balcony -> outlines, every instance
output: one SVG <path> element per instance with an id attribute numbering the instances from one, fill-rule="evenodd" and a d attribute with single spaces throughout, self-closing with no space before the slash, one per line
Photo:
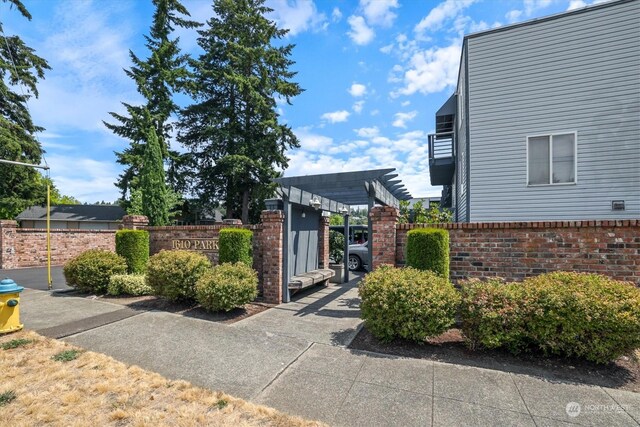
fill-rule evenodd
<path id="1" fill-rule="evenodd" d="M 455 168 L 455 140 L 453 132 L 443 132 L 428 135 L 429 153 L 429 165 L 431 185 L 452 185 Z"/>

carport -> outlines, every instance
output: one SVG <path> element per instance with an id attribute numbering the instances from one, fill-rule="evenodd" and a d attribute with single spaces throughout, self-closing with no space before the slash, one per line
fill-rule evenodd
<path id="1" fill-rule="evenodd" d="M 277 192 L 279 199 L 268 201 L 271 208 L 283 209 L 285 217 L 283 231 L 283 279 L 282 288 L 283 302 L 290 302 L 290 280 L 293 276 L 318 271 L 318 226 L 320 222 L 320 216 L 326 213 L 338 213 L 344 216 L 345 236 L 344 260 L 349 260 L 349 214 L 352 206 L 368 205 L 369 213 L 376 204 L 398 208 L 400 200 L 407 200 L 411 197 L 393 168 L 383 169 L 277 178 L 273 181 L 280 185 Z M 369 242 L 373 236 L 373 228 L 370 217 L 368 223 Z M 349 269 L 345 268 L 344 282 L 349 282 Z M 369 249 L 368 265 L 372 266 L 372 253 Z"/>

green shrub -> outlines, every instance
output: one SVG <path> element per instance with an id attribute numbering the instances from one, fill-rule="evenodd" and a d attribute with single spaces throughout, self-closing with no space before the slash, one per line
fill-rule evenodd
<path id="1" fill-rule="evenodd" d="M 187 300 L 194 300 L 195 296 L 196 282 L 205 272 L 211 268 L 211 264 L 206 256 L 198 253 L 181 250 L 163 250 L 149 258 L 147 270 L 147 284 L 152 288 L 155 295 L 163 296 L 172 301 Z"/>
<path id="2" fill-rule="evenodd" d="M 229 311 L 252 301 L 256 298 L 258 281 L 257 273 L 250 267 L 243 263 L 239 262 L 234 264 L 228 263 L 221 264 L 208 271 L 198 280 L 196 290 L 197 301 L 206 309 L 212 311 Z"/>
<path id="3" fill-rule="evenodd" d="M 120 230 L 116 232 L 116 253 L 126 259 L 128 267 L 128 272 L 134 274 L 141 274 L 145 272 L 149 256 L 149 233 L 144 230 Z"/>
<path id="4" fill-rule="evenodd" d="M 361 314 L 369 331 L 383 341 L 389 341 L 397 337 L 423 342 L 426 338 L 436 336 L 444 332 L 455 323 L 455 316 L 459 301 L 459 295 L 451 283 L 430 271 L 422 271 L 412 268 L 399 269 L 389 266 L 382 266 L 365 276 L 358 287 L 361 300 Z"/>
<path id="5" fill-rule="evenodd" d="M 462 283 L 461 290 L 462 301 L 460 308 L 460 316 L 463 332 L 469 346 L 474 349 L 482 347 L 492 349 L 502 347 L 516 354 L 522 351 L 531 345 L 526 329 L 526 322 L 529 318 L 528 312 L 532 305 L 521 284 L 517 283 L 506 283 L 501 279 L 491 279 L 485 282 L 474 279 Z"/>
<path id="6" fill-rule="evenodd" d="M 418 228 L 409 231 L 407 234 L 407 253 L 406 260 L 407 266 L 422 270 L 430 270 L 448 280 L 449 276 L 449 235 L 447 230 L 439 229 Z"/>
<path id="7" fill-rule="evenodd" d="M 146 282 L 146 276 L 142 274 L 119 274 L 111 276 L 107 291 L 108 294 L 116 296 L 121 295 L 129 295 L 134 296 L 149 295 L 153 294 L 153 290 Z"/>
<path id="8" fill-rule="evenodd" d="M 251 267 L 253 263 L 252 254 L 252 238 L 253 234 L 250 230 L 239 228 L 226 228 L 220 230 L 218 243 L 219 249 L 219 263 L 233 263 L 242 262 Z"/>
<path id="9" fill-rule="evenodd" d="M 329 235 L 329 256 L 331 260 L 338 264 L 343 263 L 345 241 L 344 234 L 334 230 L 330 230 Z"/>
<path id="10" fill-rule="evenodd" d="M 115 274 L 124 274 L 127 270 L 127 265 L 124 258 L 110 251 L 104 250 L 88 250 L 77 256 L 65 264 L 63 271 L 67 284 L 82 291 L 91 292 L 100 294 L 106 292 L 109 282 L 110 277 Z"/>
<path id="11" fill-rule="evenodd" d="M 640 289 L 629 283 L 617 281 L 601 275 L 564 272 L 555 272 L 527 279 L 520 283 L 467 283 L 463 285 L 461 311 L 463 331 L 471 346 L 478 345 L 491 348 L 504 347 L 515 353 L 530 348 L 539 349 L 545 353 L 569 357 L 578 357 L 599 363 L 609 362 L 640 347 Z"/>

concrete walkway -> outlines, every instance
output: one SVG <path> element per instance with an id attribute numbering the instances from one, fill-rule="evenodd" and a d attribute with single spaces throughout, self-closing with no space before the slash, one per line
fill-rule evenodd
<path id="1" fill-rule="evenodd" d="M 400 358 L 346 349 L 360 327 L 356 281 L 349 284 L 325 288 L 231 325 L 225 325 L 165 312 L 135 311 L 119 305 L 61 294 L 27 290 L 22 294 L 22 319 L 27 327 L 89 349 L 110 355 L 119 360 L 158 372 L 171 379 L 184 379 L 201 386 L 222 391 L 293 414 L 339 426 L 494 426 L 557 426 L 584 425 L 629 426 L 640 425 L 640 394 L 592 386 L 551 382 L 531 376 L 418 359 Z"/>

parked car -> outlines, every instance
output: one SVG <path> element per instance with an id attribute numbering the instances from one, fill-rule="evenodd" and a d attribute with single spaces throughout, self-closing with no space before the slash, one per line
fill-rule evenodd
<path id="1" fill-rule="evenodd" d="M 369 261 L 369 257 L 368 242 L 365 242 L 361 244 L 353 244 L 349 245 L 349 255 L 348 264 L 349 270 L 354 271 L 360 270 L 368 266 Z"/>
<path id="2" fill-rule="evenodd" d="M 368 241 L 368 225 L 350 225 L 349 230 L 349 244 L 360 244 L 364 243 Z M 344 226 L 340 225 L 335 226 L 330 226 L 330 230 L 339 232 L 344 235 Z"/>

